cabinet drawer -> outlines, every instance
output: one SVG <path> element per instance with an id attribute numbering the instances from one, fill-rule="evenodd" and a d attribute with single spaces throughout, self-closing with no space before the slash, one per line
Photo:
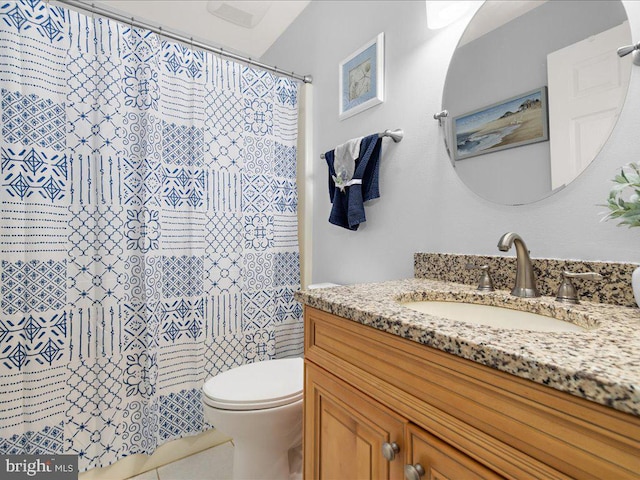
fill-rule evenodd
<path id="1" fill-rule="evenodd" d="M 305 307 L 305 354 L 307 359 L 319 365 L 492 470 L 510 478 L 533 478 L 640 479 L 640 419 L 586 400 L 505 373 L 313 308 Z"/>

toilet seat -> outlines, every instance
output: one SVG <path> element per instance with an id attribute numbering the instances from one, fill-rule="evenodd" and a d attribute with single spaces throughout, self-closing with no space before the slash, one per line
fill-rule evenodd
<path id="1" fill-rule="evenodd" d="M 303 395 L 303 360 L 299 358 L 271 360 L 242 365 L 217 375 L 206 382 L 203 387 L 203 400 L 206 405 L 218 409 L 243 411 L 273 408 L 293 403 L 302 399 Z"/>

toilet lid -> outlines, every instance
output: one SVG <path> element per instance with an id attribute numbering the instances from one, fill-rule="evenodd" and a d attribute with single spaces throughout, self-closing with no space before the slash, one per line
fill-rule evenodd
<path id="1" fill-rule="evenodd" d="M 210 379 L 203 386 L 203 401 L 211 407 L 230 410 L 253 410 L 271 408 L 289 404 L 302 399 L 303 393 L 303 360 L 298 358 L 263 361 L 240 366 L 221 373 Z"/>

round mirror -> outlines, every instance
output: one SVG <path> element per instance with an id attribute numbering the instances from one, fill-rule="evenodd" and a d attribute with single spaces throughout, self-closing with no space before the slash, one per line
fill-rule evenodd
<path id="1" fill-rule="evenodd" d="M 465 184 L 483 198 L 500 204 L 515 205 L 535 202 L 565 187 L 592 162 L 608 138 L 616 122 L 626 96 L 632 61 L 629 57 L 619 58 L 616 53 L 618 47 L 633 43 L 626 13 L 621 1 L 565 0 L 533 1 L 500 1 L 485 1 L 471 20 L 454 53 L 447 74 L 443 96 L 443 107 L 449 114 L 444 124 L 447 149 L 453 166 Z"/>

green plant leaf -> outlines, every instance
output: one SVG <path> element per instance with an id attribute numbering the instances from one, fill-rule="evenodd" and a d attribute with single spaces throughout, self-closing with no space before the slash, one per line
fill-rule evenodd
<path id="1" fill-rule="evenodd" d="M 636 163 L 629 163 L 623 167 L 613 180 L 614 184 L 611 189 L 608 197 L 606 205 L 610 211 L 604 214 L 603 220 L 618 219 L 618 226 L 640 227 L 640 166 Z M 622 197 L 628 193 L 628 200 Z"/>

